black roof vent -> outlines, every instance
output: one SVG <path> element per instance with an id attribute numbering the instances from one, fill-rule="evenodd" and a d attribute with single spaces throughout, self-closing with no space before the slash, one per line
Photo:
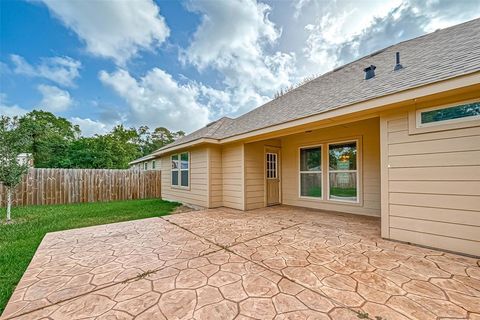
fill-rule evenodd
<path id="1" fill-rule="evenodd" d="M 375 76 L 375 72 L 376 66 L 372 65 L 370 65 L 370 66 L 364 69 L 365 75 L 365 80 L 366 80 L 373 78 Z"/>
<path id="2" fill-rule="evenodd" d="M 400 53 L 398 52 L 396 52 L 396 63 L 394 67 L 394 71 L 396 71 L 402 69 L 403 69 L 403 67 L 400 63 Z"/>

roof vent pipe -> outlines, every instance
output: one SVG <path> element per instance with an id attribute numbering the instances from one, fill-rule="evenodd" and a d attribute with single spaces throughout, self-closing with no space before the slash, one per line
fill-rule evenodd
<path id="1" fill-rule="evenodd" d="M 375 76 L 375 72 L 376 66 L 372 65 L 370 65 L 370 66 L 364 69 L 365 75 L 365 80 L 366 80 L 373 78 Z"/>
<path id="2" fill-rule="evenodd" d="M 394 71 L 396 71 L 402 69 L 403 67 L 400 63 L 400 52 L 396 52 L 396 63 L 394 67 Z"/>

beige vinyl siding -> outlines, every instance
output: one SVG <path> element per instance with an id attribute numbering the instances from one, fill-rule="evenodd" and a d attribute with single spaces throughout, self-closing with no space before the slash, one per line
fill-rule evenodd
<path id="1" fill-rule="evenodd" d="M 272 139 L 263 141 L 245 144 L 245 202 L 246 210 L 250 210 L 265 207 L 265 147 L 269 146 L 280 147 L 281 141 L 277 139 Z"/>
<path id="2" fill-rule="evenodd" d="M 226 145 L 222 147 L 222 156 L 221 160 L 222 164 L 222 190 L 223 188 L 222 202 L 223 206 L 241 210 L 244 210 L 244 147 L 243 142 L 239 144 Z"/>
<path id="3" fill-rule="evenodd" d="M 162 168 L 162 199 L 200 206 L 203 207 L 208 207 L 209 203 L 208 192 L 208 150 L 205 146 L 200 148 L 185 150 L 181 152 L 189 151 L 190 155 L 190 181 L 189 188 L 184 188 L 176 187 L 171 185 L 171 161 L 170 156 L 173 154 L 169 154 L 163 157 L 161 162 Z"/>
<path id="4" fill-rule="evenodd" d="M 401 111 L 381 117 L 382 126 L 382 148 L 384 148 L 384 205 L 382 235 L 393 239 L 475 255 L 480 255 L 480 126 L 416 134 L 409 134 L 409 111 Z"/>
<path id="5" fill-rule="evenodd" d="M 370 119 L 317 130 L 307 133 L 296 134 L 282 138 L 282 203 L 284 204 L 329 210 L 376 216 L 380 216 L 380 163 L 379 118 Z M 299 148 L 303 146 L 310 146 L 323 144 L 323 148 L 327 148 L 327 142 L 337 142 L 359 138 L 358 148 L 359 160 L 359 187 L 360 204 L 344 203 L 336 201 L 326 201 L 326 190 L 324 186 L 324 200 L 301 198 L 299 194 Z M 325 170 L 328 159 L 323 158 L 323 175 L 328 174 Z"/>
<path id="6" fill-rule="evenodd" d="M 222 153 L 221 148 L 216 146 L 217 147 L 211 147 L 208 149 L 209 169 L 209 207 L 214 208 L 219 207 L 223 205 L 223 188 L 222 157 Z"/>

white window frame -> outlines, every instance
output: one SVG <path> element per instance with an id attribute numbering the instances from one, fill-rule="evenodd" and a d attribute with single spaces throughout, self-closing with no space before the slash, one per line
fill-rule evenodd
<path id="1" fill-rule="evenodd" d="M 324 181 L 323 168 L 324 156 L 323 151 L 324 153 L 324 148 L 323 144 L 315 144 L 317 145 L 302 146 L 298 148 L 298 184 L 298 194 L 299 198 L 308 199 L 318 200 L 319 201 L 324 200 Z M 321 196 L 319 197 L 305 196 L 302 195 L 301 184 L 301 177 L 302 173 L 320 173 L 321 177 Z M 320 169 L 322 170 L 314 171 L 301 171 L 301 150 L 304 149 L 313 149 L 316 148 L 320 148 Z"/>
<path id="2" fill-rule="evenodd" d="M 152 169 L 156 169 L 156 161 L 154 160 L 152 160 Z"/>
<path id="3" fill-rule="evenodd" d="M 148 170 L 148 162 L 144 162 L 144 168 L 142 169 L 147 170 Z"/>
<path id="4" fill-rule="evenodd" d="M 432 122 L 428 123 L 421 123 L 421 114 L 425 112 L 439 110 L 467 104 L 476 103 L 480 102 L 477 98 L 476 100 L 472 100 L 454 103 L 426 108 L 416 110 L 416 127 L 421 128 L 446 125 L 465 122 L 471 121 L 480 120 L 480 115 L 477 115 L 459 118 Z"/>
<path id="5" fill-rule="evenodd" d="M 348 140 L 331 142 L 327 144 L 326 152 L 327 156 L 327 173 L 326 171 L 327 179 L 327 183 L 326 187 L 327 193 L 327 197 L 328 201 L 355 204 L 360 204 L 360 174 L 359 159 L 360 155 L 359 146 L 359 139 L 351 139 L 353 140 Z M 341 199 L 332 199 L 330 196 L 330 173 L 342 173 L 342 172 L 346 173 L 355 172 L 356 174 L 356 188 L 357 192 L 356 197 L 356 201 L 345 200 Z M 356 170 L 330 170 L 330 153 L 329 151 L 330 145 L 337 145 L 351 143 L 355 141 L 356 147 Z"/>
<path id="6" fill-rule="evenodd" d="M 266 179 L 272 180 L 273 179 L 278 179 L 278 153 L 268 152 L 266 154 Z M 275 164 L 274 168 L 273 170 L 271 166 L 270 167 L 269 169 L 269 164 Z M 273 159 L 269 160 L 269 156 L 273 156 Z M 274 175 L 269 176 L 269 173 Z"/>
<path id="7" fill-rule="evenodd" d="M 171 168 L 171 174 L 170 180 L 171 186 L 175 188 L 186 189 L 190 189 L 190 169 L 191 163 L 190 152 L 183 152 L 179 153 L 173 154 L 170 157 L 171 163 L 173 162 L 173 158 L 174 156 L 178 156 L 178 167 L 177 169 Z M 188 164 L 186 169 L 182 169 L 181 166 L 181 155 L 183 154 L 187 154 L 188 158 Z M 187 181 L 188 185 L 186 186 L 182 186 L 181 183 L 181 176 L 184 171 L 188 171 L 188 177 Z M 177 180 L 178 184 L 173 184 L 172 178 L 173 174 L 172 174 L 174 171 L 178 172 L 178 178 Z"/>

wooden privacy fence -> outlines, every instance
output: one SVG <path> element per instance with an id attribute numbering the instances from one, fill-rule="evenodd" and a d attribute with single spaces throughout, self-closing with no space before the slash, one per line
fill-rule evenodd
<path id="1" fill-rule="evenodd" d="M 22 182 L 16 189 L 13 198 L 13 205 L 21 206 L 26 205 L 65 204 L 71 203 L 94 202 L 151 198 L 161 198 L 161 172 L 153 170 L 122 170 L 100 169 L 29 169 Z M 0 182 L 0 206 L 5 206 L 7 197 L 6 189 Z"/>

